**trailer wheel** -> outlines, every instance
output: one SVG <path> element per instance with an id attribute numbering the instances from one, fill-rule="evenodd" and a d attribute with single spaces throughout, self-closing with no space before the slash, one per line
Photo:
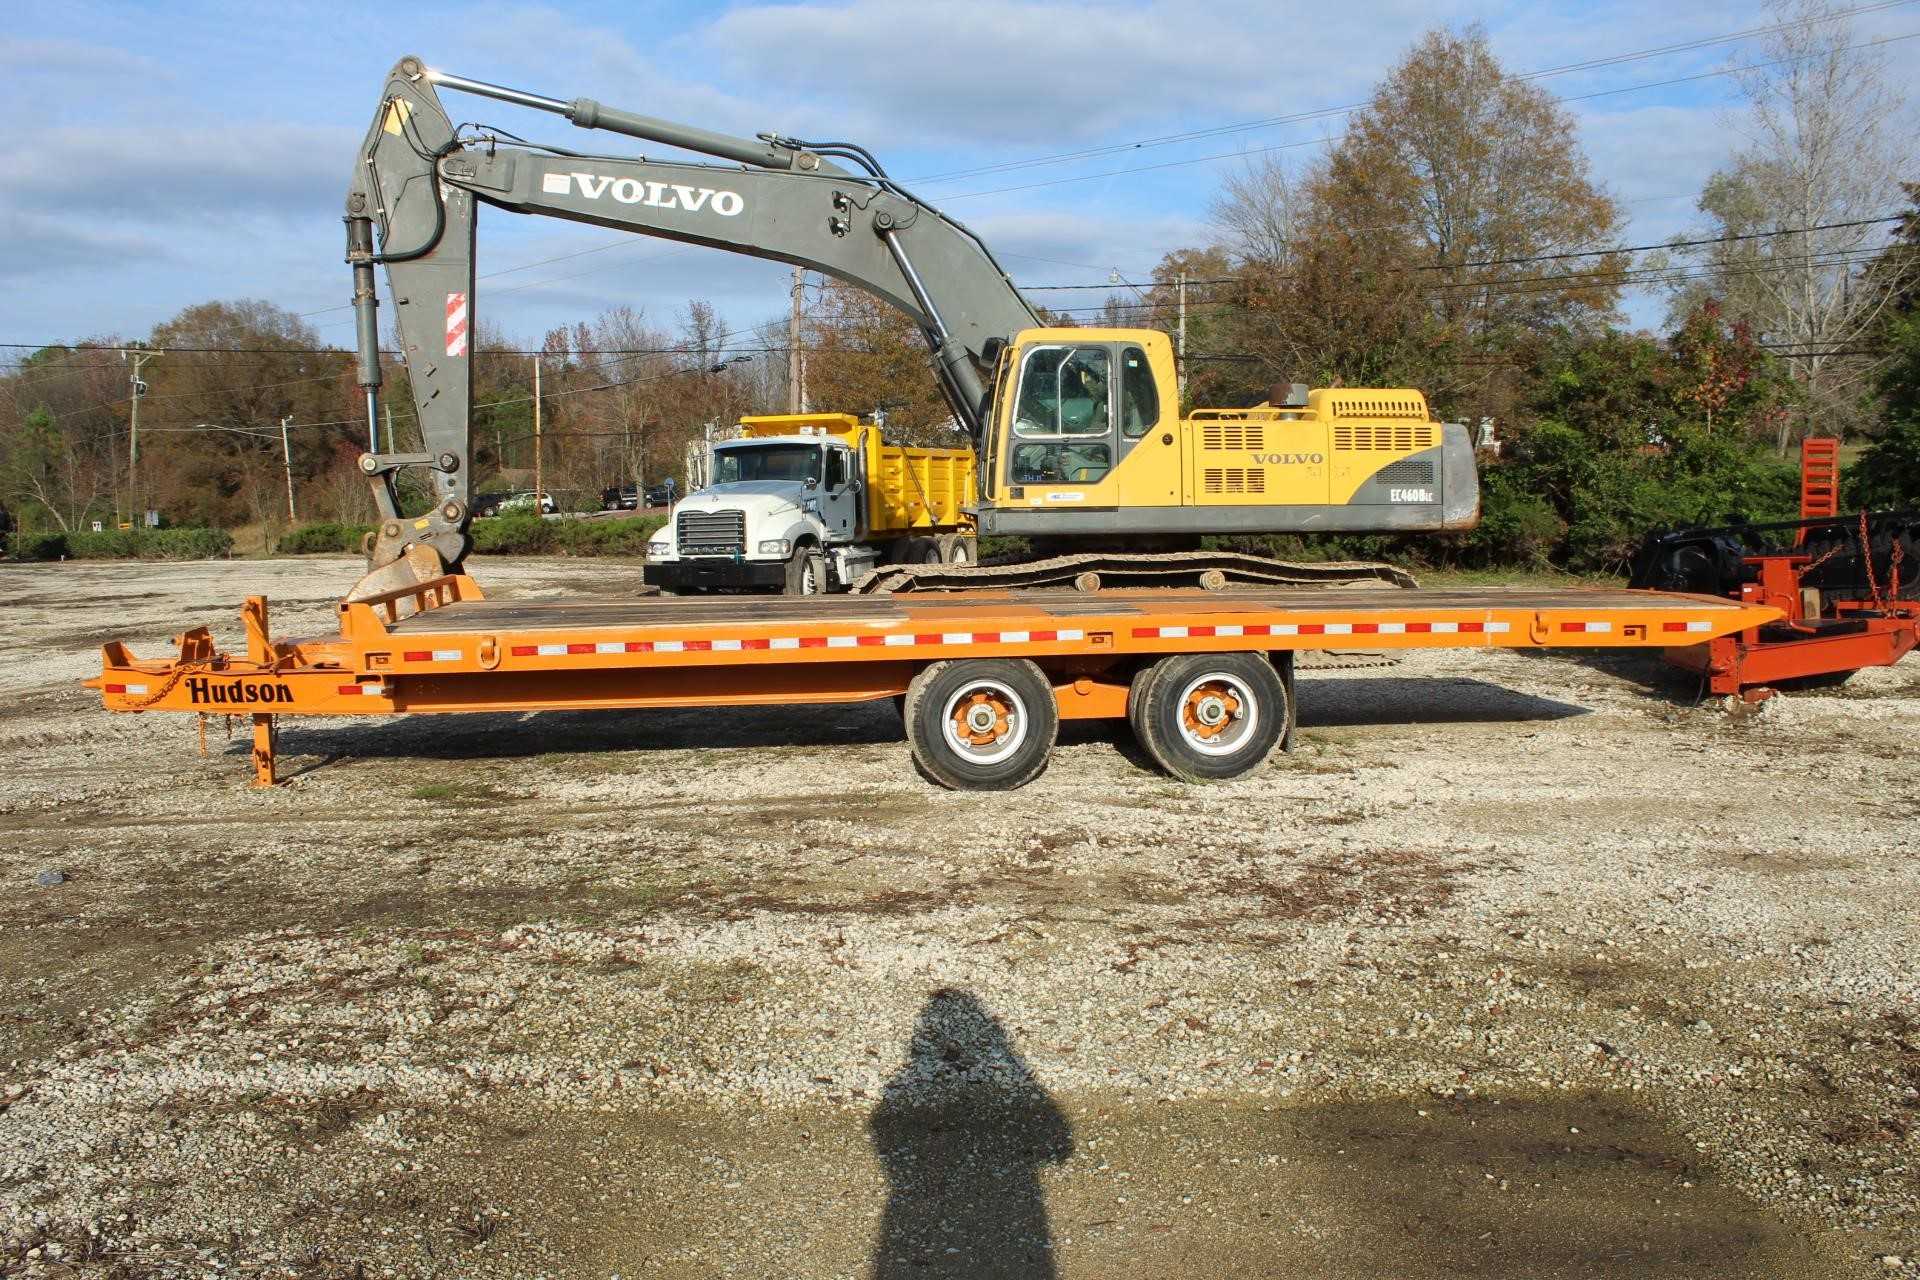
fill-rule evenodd
<path id="1" fill-rule="evenodd" d="M 1011 790 L 1026 784 L 1044 771 L 1057 735 L 1058 711 L 1052 685 L 1038 666 L 1027 660 L 957 660 L 932 663 L 912 679 L 902 711 L 912 758 L 923 775 L 942 786 L 958 790 Z"/>
<path id="2" fill-rule="evenodd" d="M 945 557 L 947 563 L 962 566 L 972 565 L 977 562 L 977 547 L 974 539 L 966 535 L 952 535 L 946 540 Z"/>
<path id="3" fill-rule="evenodd" d="M 1272 664 L 1255 654 L 1175 654 L 1138 672 L 1128 691 L 1128 719 L 1142 748 L 1170 775 L 1191 783 L 1238 778 L 1259 766 L 1284 736 L 1289 718 L 1287 689 Z"/>
<path id="4" fill-rule="evenodd" d="M 941 564 L 944 560 L 940 538 L 935 537 L 917 539 L 917 545 L 913 551 L 913 562 L 924 564 Z"/>

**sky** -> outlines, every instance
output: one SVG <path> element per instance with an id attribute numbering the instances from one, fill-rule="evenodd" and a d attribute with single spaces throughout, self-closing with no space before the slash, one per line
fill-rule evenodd
<path id="1" fill-rule="evenodd" d="M 389 67 L 409 53 L 442 70 L 558 98 L 594 97 L 611 106 L 748 136 L 761 131 L 862 142 L 918 194 L 979 230 L 1023 287 L 1144 279 L 1164 252 L 1209 241 L 1208 209 L 1223 176 L 1266 154 L 1303 166 L 1339 135 L 1341 115 L 1283 119 L 1357 105 L 1427 28 L 1482 23 L 1503 66 L 1521 74 L 1613 59 L 1537 80 L 1573 113 L 1596 180 L 1624 206 L 1627 244 L 1655 242 L 1700 225 L 1693 205 L 1702 184 L 1741 142 L 1730 61 L 1759 54 L 1755 37 L 1614 60 L 1753 30 L 1769 21 L 1761 7 L 1721 0 L 1485 4 L 1456 0 L 1364 0 L 1314 7 L 1249 0 L 1160 3 L 957 0 L 821 3 L 325 4 L 10 0 L 0 27 L 0 288 L 0 342 L 24 344 L 143 334 L 187 305 L 214 299 L 263 298 L 306 317 L 326 343 L 352 343 L 341 213 L 347 179 Z M 736 255 L 483 208 L 476 308 L 484 323 L 530 343 L 548 329 L 624 305 L 671 329 L 691 298 L 706 298 L 736 332 L 784 313 L 788 268 Z M 564 146 L 624 152 L 641 146 L 605 133 L 590 141 L 566 120 L 448 93 L 449 112 Z M 1847 0 L 1856 40 L 1894 39 L 1880 50 L 1897 68 L 1919 52 L 1920 0 Z M 1629 299 L 1631 323 L 1658 324 L 1658 298 Z M 1037 302 L 1084 305 L 1100 294 L 1033 291 Z"/>

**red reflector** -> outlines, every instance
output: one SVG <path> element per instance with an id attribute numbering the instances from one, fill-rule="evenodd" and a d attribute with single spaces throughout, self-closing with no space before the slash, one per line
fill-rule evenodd
<path id="1" fill-rule="evenodd" d="M 1468 621 L 1459 623 L 1458 631 L 1465 633 L 1480 633 L 1484 631 L 1485 625 L 1483 622 Z"/>
<path id="2" fill-rule="evenodd" d="M 1584 632 L 1585 628 L 1585 624 L 1581 622 L 1563 622 L 1559 625 L 1562 633 L 1575 633 Z"/>
<path id="3" fill-rule="evenodd" d="M 566 653 L 571 654 L 590 654 L 595 652 L 595 646 L 590 643 L 571 643 L 566 646 Z"/>
<path id="4" fill-rule="evenodd" d="M 809 648 L 826 648 L 826 638 L 822 636 L 799 637 L 799 647 L 804 649 Z"/>
<path id="5" fill-rule="evenodd" d="M 1299 625 L 1299 634 L 1306 635 L 1319 635 L 1325 633 L 1325 625 L 1317 623 L 1304 623 Z"/>
<path id="6" fill-rule="evenodd" d="M 123 694 L 126 692 L 126 686 L 123 684 L 109 684 L 104 687 L 106 693 Z"/>
<path id="7" fill-rule="evenodd" d="M 712 642 L 709 640 L 686 640 L 683 647 L 687 651 L 699 652 L 712 650 Z"/>
<path id="8" fill-rule="evenodd" d="M 1039 642 L 1051 642 L 1058 640 L 1058 633 L 1055 631 L 1039 631 L 1031 633 L 1032 640 Z"/>
<path id="9" fill-rule="evenodd" d="M 1667 632 L 1684 632 L 1688 630 L 1688 623 L 1668 621 L 1662 624 L 1663 630 Z"/>
<path id="10" fill-rule="evenodd" d="M 337 692 L 342 696 L 358 695 L 362 692 L 361 687 L 357 684 L 348 684 L 350 685 L 339 686 Z"/>
<path id="11" fill-rule="evenodd" d="M 882 635 L 859 635 L 857 639 L 857 645 L 862 647 L 881 646 L 885 644 L 887 638 Z"/>
<path id="12" fill-rule="evenodd" d="M 1189 637 L 1200 638 L 1207 638 L 1216 636 L 1216 627 L 1209 625 L 1190 627 L 1188 633 Z"/>
<path id="13" fill-rule="evenodd" d="M 432 651 L 405 651 L 402 659 L 409 662 L 429 662 L 433 660 Z"/>
<path id="14" fill-rule="evenodd" d="M 537 656 L 537 646 L 513 646 L 511 649 L 512 656 L 521 657 Z"/>
<path id="15" fill-rule="evenodd" d="M 742 649 L 764 650 L 769 648 L 769 640 L 764 638 L 747 638 L 742 641 Z"/>

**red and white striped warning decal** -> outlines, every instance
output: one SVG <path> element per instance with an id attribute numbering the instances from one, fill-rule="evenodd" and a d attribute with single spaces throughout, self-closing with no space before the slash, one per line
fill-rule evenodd
<path id="1" fill-rule="evenodd" d="M 357 696 L 380 697 L 387 696 L 388 688 L 382 684 L 362 684 L 356 683 L 338 686 L 337 693 L 342 696 Z"/>
<path id="2" fill-rule="evenodd" d="M 1416 634 L 1501 634 L 1511 630 L 1507 622 L 1459 621 L 1435 621 L 1431 622 L 1378 622 L 1267 624 L 1233 624 L 1134 628 L 1131 635 L 1138 639 L 1222 638 L 1284 636 Z"/>
<path id="3" fill-rule="evenodd" d="M 468 300 L 465 292 L 449 292 L 446 298 L 446 354 L 450 357 L 458 357 L 466 355 L 468 347 Z"/>
<path id="4" fill-rule="evenodd" d="M 1662 623 L 1662 631 L 1667 632 L 1704 633 L 1712 631 L 1712 623 L 1705 620 L 1693 620 L 1691 621 L 1670 621 Z"/>
<path id="5" fill-rule="evenodd" d="M 1084 630 L 1057 630 L 917 633 L 860 633 L 856 634 L 725 639 L 670 639 L 516 645 L 509 650 L 514 657 L 541 657 L 600 654 L 781 651 L 823 649 L 852 649 L 927 646 L 1009 645 L 1084 640 Z"/>
<path id="6" fill-rule="evenodd" d="M 456 649 L 438 650 L 405 651 L 402 655 L 403 660 L 410 663 L 426 663 L 433 662 L 446 663 L 459 662 L 463 657 L 463 651 Z"/>
<path id="7" fill-rule="evenodd" d="M 109 683 L 104 686 L 104 691 L 109 694 L 130 695 L 145 695 L 148 691 L 148 686 L 144 684 L 129 684 Z"/>

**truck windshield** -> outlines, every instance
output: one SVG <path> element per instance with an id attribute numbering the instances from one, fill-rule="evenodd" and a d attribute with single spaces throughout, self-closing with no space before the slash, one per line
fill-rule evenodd
<path id="1" fill-rule="evenodd" d="M 819 479 L 821 472 L 820 450 L 816 445 L 778 444 L 755 446 L 735 446 L 716 450 L 714 483 L 723 484 L 744 481 L 775 480 L 802 482 Z"/>

